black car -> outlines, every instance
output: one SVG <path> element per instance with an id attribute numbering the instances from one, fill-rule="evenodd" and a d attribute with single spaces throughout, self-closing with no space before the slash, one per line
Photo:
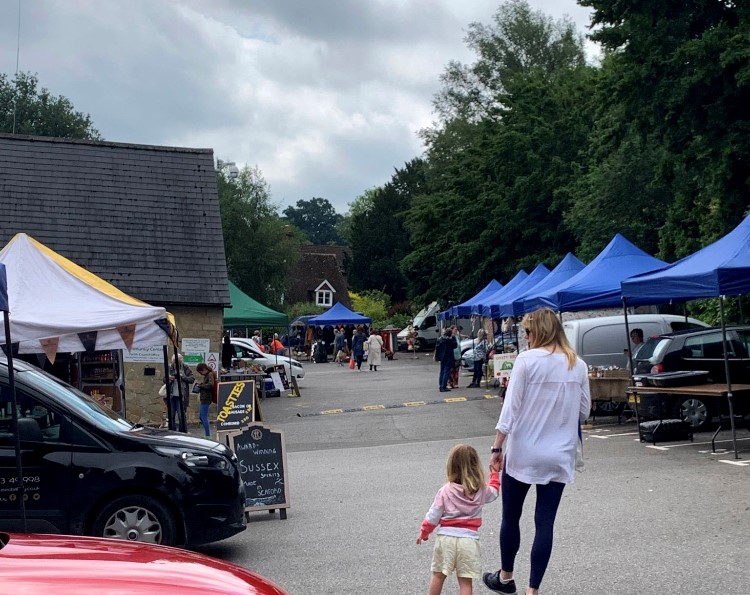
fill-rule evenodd
<path id="1" fill-rule="evenodd" d="M 173 432 L 151 429 L 131 423 L 71 386 L 33 366 L 19 361 L 14 362 L 18 423 L 13 425 L 7 361 L 0 357 L 0 531 L 23 531 L 15 453 L 16 426 L 20 443 L 27 531 L 100 536 L 173 545 L 181 544 L 194 545 L 226 538 L 245 529 L 245 496 L 236 458 L 227 447 L 216 442 Z"/>
<path id="2" fill-rule="evenodd" d="M 649 338 L 636 354 L 634 363 L 635 375 L 683 371 L 708 371 L 708 383 L 726 383 L 725 362 L 721 327 L 677 332 Z M 661 396 L 640 394 L 639 414 L 644 418 L 682 417 L 689 421 L 694 430 L 705 429 L 719 412 L 728 414 L 726 400 L 708 396 L 685 396 L 665 395 Z M 750 326 L 732 326 L 726 328 L 728 347 L 730 377 L 732 384 L 750 384 Z M 746 414 L 750 410 L 743 401 L 735 399 L 735 414 Z"/>

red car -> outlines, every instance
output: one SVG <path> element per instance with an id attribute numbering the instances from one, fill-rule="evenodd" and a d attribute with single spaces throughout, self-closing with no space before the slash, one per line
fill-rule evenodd
<path id="1" fill-rule="evenodd" d="M 0 583 L 3 592 L 18 595 L 120 595 L 137 593 L 223 595 L 234 594 L 261 595 L 289 595 L 286 591 L 259 575 L 238 566 L 197 553 L 164 546 L 102 538 L 31 534 L 0 533 Z"/>

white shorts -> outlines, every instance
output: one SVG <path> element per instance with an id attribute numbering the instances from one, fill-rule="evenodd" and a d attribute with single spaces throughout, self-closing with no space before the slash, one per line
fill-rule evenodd
<path id="1" fill-rule="evenodd" d="M 443 535 L 437 535 L 435 541 L 431 571 L 441 573 L 449 577 L 455 570 L 457 577 L 476 579 L 480 580 L 481 576 L 481 560 L 479 540 L 466 537 L 458 537 Z"/>

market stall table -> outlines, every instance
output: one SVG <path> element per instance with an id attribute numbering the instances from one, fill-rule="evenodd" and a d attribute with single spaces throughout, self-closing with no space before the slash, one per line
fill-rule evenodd
<path id="1" fill-rule="evenodd" d="M 640 402 L 639 394 L 653 394 L 662 398 L 669 395 L 688 396 L 695 395 L 715 397 L 717 400 L 728 397 L 729 389 L 727 384 L 700 384 L 677 387 L 628 386 L 627 390 L 628 396 L 628 402 L 635 405 L 636 415 L 638 419 L 638 406 Z M 732 398 L 750 399 L 750 384 L 731 384 Z M 721 429 L 722 414 L 719 407 L 719 426 L 712 436 L 711 443 L 713 452 L 715 452 L 715 440 Z M 737 451 L 735 444 L 735 457 L 738 458 Z"/>

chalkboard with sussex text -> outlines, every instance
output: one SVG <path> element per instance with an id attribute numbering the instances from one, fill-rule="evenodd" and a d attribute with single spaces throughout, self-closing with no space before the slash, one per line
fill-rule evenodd
<path id="1" fill-rule="evenodd" d="M 286 456 L 283 432 L 273 430 L 261 424 L 256 423 L 247 427 L 240 433 L 232 433 L 228 435 L 228 445 L 237 456 L 240 472 L 246 495 L 245 511 L 280 509 L 280 519 L 286 519 L 286 508 L 290 507 L 288 489 Z"/>

